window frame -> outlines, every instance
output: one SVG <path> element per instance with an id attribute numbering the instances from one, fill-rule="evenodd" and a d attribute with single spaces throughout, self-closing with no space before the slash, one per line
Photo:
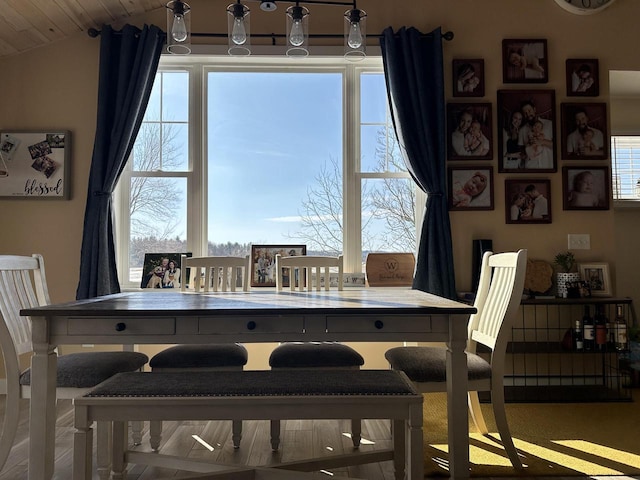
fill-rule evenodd
<path id="1" fill-rule="evenodd" d="M 309 57 L 299 60 L 278 56 L 266 55 L 241 58 L 215 55 L 162 56 L 157 72 L 187 72 L 189 76 L 189 147 L 187 171 L 147 172 L 132 172 L 132 162 L 128 162 L 118 183 L 114 197 L 114 209 L 116 220 L 116 245 L 119 279 L 122 289 L 138 288 L 129 278 L 129 249 L 130 233 L 129 210 L 129 187 L 132 176 L 148 176 L 187 179 L 187 215 L 186 230 L 187 250 L 195 256 L 207 254 L 207 194 L 207 117 L 205 109 L 208 104 L 207 79 L 208 72 L 231 71 L 343 72 L 343 130 L 342 134 L 343 208 L 343 252 L 345 263 L 345 272 L 362 272 L 362 231 L 361 198 L 362 183 L 368 179 L 393 178 L 411 178 L 409 173 L 360 172 L 361 147 L 360 142 L 360 75 L 368 73 L 383 73 L 383 68 L 381 55 L 370 55 L 365 59 L 356 63 L 347 60 L 340 54 Z M 426 200 L 426 194 L 416 187 L 416 238 L 419 239 L 421 221 Z"/>
<path id="2" fill-rule="evenodd" d="M 614 209 L 621 208 L 640 208 L 640 195 L 635 198 L 618 198 L 616 194 L 616 176 L 619 170 L 615 145 L 617 139 L 624 139 L 630 137 L 634 137 L 638 139 L 637 145 L 638 157 L 637 163 L 638 181 L 640 183 L 640 135 L 629 133 L 627 134 L 612 134 L 609 140 L 610 141 L 611 163 L 611 194 Z M 632 175 L 635 170 L 632 165 L 631 169 Z"/>

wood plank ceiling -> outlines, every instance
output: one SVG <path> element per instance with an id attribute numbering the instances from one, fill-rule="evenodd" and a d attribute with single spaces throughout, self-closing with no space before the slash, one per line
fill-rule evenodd
<path id="1" fill-rule="evenodd" d="M 90 28 L 99 28 L 103 25 L 121 21 L 131 16 L 142 14 L 165 6 L 167 0 L 0 0 L 0 58 L 30 50 L 81 32 L 85 32 Z"/>

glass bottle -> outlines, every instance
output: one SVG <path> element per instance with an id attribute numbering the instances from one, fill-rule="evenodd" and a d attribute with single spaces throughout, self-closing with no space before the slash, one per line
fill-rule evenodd
<path id="1" fill-rule="evenodd" d="M 595 310 L 594 318 L 595 328 L 595 342 L 597 350 L 602 351 L 606 350 L 607 338 L 607 319 L 604 313 L 602 305 L 596 305 Z"/>
<path id="2" fill-rule="evenodd" d="M 595 346 L 595 337 L 594 320 L 591 316 L 589 306 L 585 304 L 584 309 L 584 313 L 582 321 L 583 327 L 583 342 L 585 351 L 589 351 L 594 350 Z"/>
<path id="3" fill-rule="evenodd" d="M 578 318 L 575 322 L 575 326 L 573 336 L 573 346 L 575 351 L 583 351 L 584 347 L 583 334 L 581 322 Z"/>
<path id="4" fill-rule="evenodd" d="M 627 349 L 627 327 L 622 305 L 616 305 L 615 332 L 615 346 L 616 350 L 621 351 Z"/>

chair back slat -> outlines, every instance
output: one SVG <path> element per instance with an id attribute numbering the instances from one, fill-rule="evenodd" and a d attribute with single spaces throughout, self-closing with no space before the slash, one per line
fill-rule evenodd
<path id="1" fill-rule="evenodd" d="M 283 271 L 285 268 L 289 269 L 289 287 L 291 291 L 310 291 L 314 289 L 317 291 L 324 289 L 326 291 L 330 290 L 330 276 L 331 270 L 337 271 L 338 277 L 338 281 L 337 290 L 343 290 L 343 256 L 332 257 L 320 256 L 281 256 L 279 253 L 276 257 L 276 287 L 279 292 L 284 288 L 284 278 Z M 321 279 L 324 276 L 324 286 L 322 286 Z"/>
<path id="2" fill-rule="evenodd" d="M 497 254 L 486 252 L 483 259 L 478 289 L 474 306 L 478 309 L 477 313 L 471 316 L 469 323 L 469 341 L 468 351 L 475 352 L 477 344 L 481 344 L 489 348 L 495 353 L 500 348 L 500 354 L 505 353 L 508 336 L 508 328 L 512 323 L 520 303 L 524 287 L 527 253 L 525 249 L 517 252 L 509 252 Z"/>
<path id="3" fill-rule="evenodd" d="M 181 259 L 181 271 L 186 273 L 186 268 L 190 269 L 189 279 L 181 283 L 181 291 L 186 291 L 187 283 L 191 286 L 196 293 L 202 290 L 206 293 L 210 291 L 216 292 L 220 291 L 225 292 L 230 291 L 235 292 L 237 288 L 237 279 L 241 278 L 242 291 L 249 291 L 249 280 L 251 273 L 249 256 L 242 257 L 226 256 L 188 257 L 182 254 Z"/>
<path id="4" fill-rule="evenodd" d="M 0 325 L 2 340 L 2 348 L 5 353 L 14 351 L 16 356 L 32 351 L 31 336 L 31 319 L 20 315 L 20 310 L 49 304 L 49 298 L 44 271 L 44 264 L 41 256 L 36 254 L 32 256 L 0 255 L 0 314 L 3 320 Z"/>

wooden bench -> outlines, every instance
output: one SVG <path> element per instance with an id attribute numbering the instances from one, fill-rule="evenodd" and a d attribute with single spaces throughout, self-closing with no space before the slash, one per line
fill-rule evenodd
<path id="1" fill-rule="evenodd" d="M 156 372 L 135 372 L 119 374 L 104 382 L 85 395 L 75 399 L 73 480 L 92 479 L 92 423 L 99 421 L 112 422 L 112 474 L 114 479 L 122 478 L 127 463 L 139 463 L 195 472 L 211 473 L 211 479 L 236 478 L 238 467 L 217 465 L 203 461 L 144 452 L 125 451 L 125 422 L 132 420 L 250 420 L 315 419 L 392 419 L 393 449 L 351 453 L 269 466 L 269 478 L 290 478 L 292 470 L 307 472 L 367 463 L 393 460 L 397 479 L 413 479 L 423 480 L 422 395 L 417 393 L 403 372 L 388 370 L 358 370 L 348 371 L 295 369 L 297 370 L 193 372 L 186 373 Z M 301 480 L 306 475 L 298 473 Z M 280 473 L 272 468 L 283 469 Z"/>

